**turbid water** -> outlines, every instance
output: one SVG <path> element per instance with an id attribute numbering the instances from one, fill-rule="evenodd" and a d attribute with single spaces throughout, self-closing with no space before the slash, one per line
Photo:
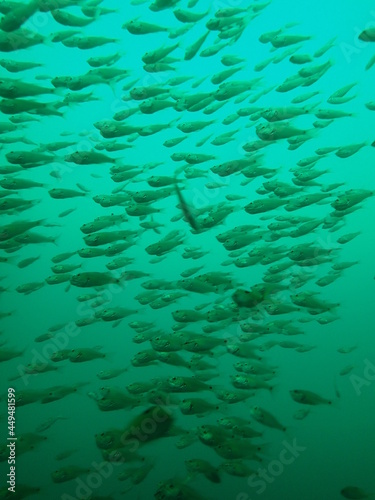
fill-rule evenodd
<path id="1" fill-rule="evenodd" d="M 190 0 L 114 1 L 35 0 L 28 3 L 2 1 L 0 26 L 1 260 L 1 499 L 128 499 L 323 500 L 375 498 L 373 470 L 375 360 L 374 341 L 374 222 L 375 12 L 371 2 L 221 1 Z"/>

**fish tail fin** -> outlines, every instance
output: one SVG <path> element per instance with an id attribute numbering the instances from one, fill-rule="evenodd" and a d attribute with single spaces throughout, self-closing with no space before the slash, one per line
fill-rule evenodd
<path id="1" fill-rule="evenodd" d="M 228 413 L 229 404 L 225 402 L 221 402 L 217 404 L 216 409 L 218 411 L 221 413 L 226 414 Z"/>
<path id="2" fill-rule="evenodd" d="M 32 145 L 36 145 L 38 143 L 36 143 L 30 139 L 25 136 L 23 138 L 23 142 L 26 144 Z"/>
<path id="3" fill-rule="evenodd" d="M 55 42 L 54 44 L 53 39 L 55 35 L 55 33 L 51 33 L 51 34 L 45 37 L 42 43 L 48 47 L 53 48 L 55 49 L 56 47 Z"/>
<path id="4" fill-rule="evenodd" d="M 51 89 L 51 94 L 64 97 L 66 94 L 66 88 L 62 87 L 53 87 L 55 88 Z"/>
<path id="5" fill-rule="evenodd" d="M 307 113 L 308 113 L 314 109 L 318 106 L 319 106 L 324 102 L 322 101 L 318 101 L 305 107 Z"/>
<path id="6" fill-rule="evenodd" d="M 90 191 L 90 190 L 84 186 L 78 183 L 76 185 L 79 190 L 86 194 L 91 192 Z"/>
<path id="7" fill-rule="evenodd" d="M 61 234 L 59 235 L 55 237 L 54 237 L 52 241 L 55 246 L 59 246 L 58 240 L 59 241 L 61 237 Z"/>
<path id="8" fill-rule="evenodd" d="M 168 123 L 169 127 L 172 127 L 179 121 L 180 117 L 178 117 L 174 119 L 170 122 L 169 121 L 169 125 Z"/>
<path id="9" fill-rule="evenodd" d="M 50 103 L 46 106 L 49 111 L 56 116 L 64 117 L 65 119 L 65 112 L 61 112 L 60 113 L 59 108 L 66 106 L 66 104 L 59 101 L 55 101 L 57 102 Z"/>

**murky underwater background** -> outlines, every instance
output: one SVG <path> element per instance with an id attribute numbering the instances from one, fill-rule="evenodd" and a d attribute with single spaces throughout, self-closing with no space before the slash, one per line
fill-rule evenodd
<path id="1" fill-rule="evenodd" d="M 1 295 L 1 498 L 72 499 L 218 498 L 240 500 L 372 498 L 375 493 L 373 474 L 375 352 L 374 347 L 374 148 L 374 34 L 375 11 L 371 2 L 224 1 L 78 2 L 43 0 L 20 29 L 0 21 L 1 75 Z M 16 494 L 7 491 L 7 387 L 16 388 Z M 7 50 L 7 41 L 12 32 L 29 39 L 32 31 L 42 42 L 24 49 Z M 6 71 L 6 60 L 41 64 L 25 71 Z M 108 65 L 91 67 L 86 60 L 114 55 Z M 50 11 L 55 7 L 68 16 L 64 26 L 56 21 Z M 80 40 L 103 43 L 106 37 L 108 43 L 88 49 L 76 47 Z M 133 425 L 143 428 L 143 445 L 129 432 Z M 100 434 L 114 431 L 117 437 L 111 445 L 100 440 Z M 0 8 L 5 17 L 15 6 L 5 0 Z M 91 23 L 78 28 L 69 13 Z M 108 460 L 111 451 L 124 458 L 121 464 Z M 65 252 L 73 255 L 60 262 L 55 257 Z M 123 433 L 134 441 L 118 444 Z M 142 30 L 162 32 L 134 34 L 134 26 Z M 149 362 L 142 361 L 141 351 L 147 351 Z M 180 137 L 184 140 L 173 146 L 170 140 Z M 228 401 L 231 392 L 242 401 Z M 23 87 L 20 82 L 48 88 Z M 158 423 L 155 410 L 166 417 Z M 201 46 L 192 47 L 207 32 Z M 369 29 L 367 41 L 358 37 Z"/>

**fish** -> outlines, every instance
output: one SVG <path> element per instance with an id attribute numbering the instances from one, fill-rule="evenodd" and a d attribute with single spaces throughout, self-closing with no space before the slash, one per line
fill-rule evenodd
<path id="1" fill-rule="evenodd" d="M 83 27 L 88 25 L 94 22 L 95 18 L 89 17 L 82 18 L 74 15 L 66 11 L 58 9 L 52 9 L 51 13 L 55 21 L 60 24 L 64 26 L 77 27 Z"/>
<path id="2" fill-rule="evenodd" d="M 370 27 L 364 30 L 360 33 L 358 37 L 360 41 L 361 40 L 367 42 L 374 42 L 375 40 L 375 29 Z"/>
<path id="3" fill-rule="evenodd" d="M 65 156 L 65 161 L 74 163 L 78 165 L 88 165 L 95 164 L 112 163 L 114 160 L 108 156 L 98 152 L 91 150 L 93 151 L 77 151 Z"/>
<path id="4" fill-rule="evenodd" d="M 91 470 L 80 466 L 72 465 L 69 466 L 65 466 L 52 472 L 51 474 L 51 478 L 54 483 L 61 483 L 65 482 L 70 481 L 84 474 L 88 474 Z"/>
<path id="5" fill-rule="evenodd" d="M 39 6 L 38 0 L 31 0 L 25 4 L 21 3 L 14 8 L 3 17 L 0 22 L 0 29 L 5 32 L 13 32 L 20 28 L 23 24 L 26 21 L 36 12 Z"/>
<path id="6" fill-rule="evenodd" d="M 211 465 L 208 461 L 201 459 L 190 459 L 185 461 L 185 463 L 188 473 L 195 475 L 196 473 L 200 473 L 204 475 L 208 480 L 214 483 L 220 483 L 221 479 L 218 472 L 216 468 Z"/>
<path id="7" fill-rule="evenodd" d="M 61 420 L 65 420 L 68 418 L 61 416 L 55 416 L 57 417 L 52 417 L 46 420 L 42 423 L 37 426 L 36 431 L 38 433 L 43 432 L 47 430 L 58 421 Z"/>
<path id="8" fill-rule="evenodd" d="M 241 461 L 237 461 L 233 460 L 231 461 L 223 462 L 220 466 L 220 470 L 221 470 L 227 474 L 237 477 L 249 477 L 254 473 L 253 470 L 244 463 Z"/>
<path id="9" fill-rule="evenodd" d="M 267 411 L 257 406 L 251 409 L 250 412 L 253 418 L 257 421 L 261 423 L 266 426 L 280 430 L 285 433 L 286 428 L 278 422 L 278 420 L 271 414 Z"/>
<path id="10" fill-rule="evenodd" d="M 71 189 L 58 188 L 54 188 L 48 191 L 48 192 L 51 198 L 56 199 L 67 199 L 85 196 L 87 195 L 84 192 Z"/>
<path id="11" fill-rule="evenodd" d="M 86 288 L 91 287 L 101 286 L 113 283 L 120 284 L 120 280 L 109 273 L 93 272 L 84 272 L 72 276 L 70 279 L 70 283 L 74 286 Z"/>
<path id="12" fill-rule="evenodd" d="M 308 405 L 315 405 L 324 404 L 331 405 L 332 401 L 326 399 L 310 391 L 302 390 L 290 390 L 290 394 L 293 400 L 301 404 Z"/>
<path id="13" fill-rule="evenodd" d="M 77 349 L 72 349 L 69 353 L 68 357 L 69 361 L 74 363 L 90 361 L 96 359 L 101 359 L 107 357 L 105 353 L 100 352 L 99 348 L 79 348 Z"/>
<path id="14" fill-rule="evenodd" d="M 205 33 L 194 42 L 188 47 L 186 48 L 185 53 L 184 60 L 190 60 L 194 58 L 203 45 L 209 34 L 209 31 Z"/>
<path id="15" fill-rule="evenodd" d="M 54 94 L 54 88 L 43 87 L 38 85 L 18 81 L 3 79 L 0 84 L 0 96 L 6 99 L 13 99 L 25 97 L 31 97 L 46 94 Z"/>
<path id="16" fill-rule="evenodd" d="M 176 192 L 181 208 L 182 211 L 186 220 L 191 227 L 194 231 L 199 231 L 199 228 L 194 217 L 193 216 L 191 211 L 186 202 L 178 185 L 177 178 L 174 185 Z"/>
<path id="17" fill-rule="evenodd" d="M 340 492 L 343 497 L 349 499 L 362 499 L 369 498 L 373 495 L 371 495 L 367 493 L 361 488 L 354 486 L 348 486 L 344 488 L 340 491 Z"/>
<path id="18" fill-rule="evenodd" d="M 45 284 L 44 282 L 31 282 L 16 286 L 16 291 L 21 294 L 28 295 L 42 288 Z"/>
<path id="19" fill-rule="evenodd" d="M 14 73 L 16 73 L 43 66 L 42 65 L 42 64 L 34 62 L 20 61 L 11 60 L 7 59 L 1 59 L 0 61 L 0 65 L 9 72 Z"/>
<path id="20" fill-rule="evenodd" d="M 159 48 L 145 53 L 142 57 L 142 61 L 146 64 L 153 64 L 159 62 L 159 61 L 164 59 L 179 46 L 179 43 L 168 46 L 163 46 Z"/>
<path id="21" fill-rule="evenodd" d="M 152 440 L 159 439 L 166 435 L 169 431 L 173 422 L 173 418 L 168 410 L 160 406 L 151 406 L 133 419 L 124 429 L 124 436 L 122 442 L 129 447 L 131 451 L 135 451 L 134 448 L 138 448 L 140 444 L 145 444 Z M 152 433 L 144 433 L 143 429 L 144 421 L 154 421 L 155 429 Z M 140 429 L 143 434 L 139 435 Z"/>
<path id="22" fill-rule="evenodd" d="M 39 256 L 35 256 L 37 257 L 31 257 L 22 260 L 17 263 L 17 267 L 18 267 L 21 269 L 25 268 L 29 266 L 35 262 L 41 257 Z"/>
<path id="23" fill-rule="evenodd" d="M 70 449 L 63 451 L 59 453 L 55 456 L 55 459 L 58 461 L 64 460 L 67 458 L 68 458 L 77 451 L 79 451 L 76 449 Z"/>
<path id="24" fill-rule="evenodd" d="M 86 385 L 86 383 L 81 382 L 71 386 L 53 386 L 45 390 L 40 400 L 41 404 L 47 404 L 62 399 L 68 395 L 73 394 L 77 392 L 79 387 Z"/>
<path id="25" fill-rule="evenodd" d="M 44 43 L 44 37 L 40 34 L 39 34 L 21 27 L 11 32 L 2 32 L 0 36 L 0 51 L 5 52 L 12 52 L 18 50 L 23 49 Z M 14 21 L 14 25 L 20 22 L 23 23 L 22 18 L 18 18 L 14 20 L 11 17 L 10 22 L 10 27 Z"/>
<path id="26" fill-rule="evenodd" d="M 161 32 L 165 32 L 169 30 L 165 27 L 159 26 L 154 24 L 140 21 L 136 20 L 132 20 L 123 24 L 121 28 L 126 29 L 132 34 L 135 35 L 143 35 L 147 34 Z"/>

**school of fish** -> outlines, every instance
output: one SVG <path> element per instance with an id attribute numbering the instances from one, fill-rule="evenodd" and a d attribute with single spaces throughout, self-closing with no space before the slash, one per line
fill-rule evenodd
<path id="1" fill-rule="evenodd" d="M 331 380 L 324 395 L 296 381 L 294 386 L 278 387 L 278 367 L 266 360 L 270 349 L 287 350 L 301 356 L 315 348 L 313 337 L 304 335 L 305 325 L 315 324 L 318 329 L 340 318 L 340 305 L 330 294 L 328 287 L 359 262 L 342 260 L 341 249 L 362 233 L 345 228 L 374 193 L 364 180 L 362 189 L 324 180 L 331 174 L 333 161 L 350 162 L 362 149 L 375 147 L 371 142 L 322 144 L 322 138 L 342 120 L 356 127 L 351 103 L 358 98 L 357 81 L 340 82 L 333 94 L 325 95 L 320 84 L 335 65 L 329 51 L 336 45 L 334 37 L 318 47 L 312 34 L 303 34 L 294 22 L 257 34 L 257 45 L 268 48 L 269 56 L 261 62 L 254 57 L 258 46 L 249 48 L 249 58 L 238 57 L 235 45 L 261 26 L 272 0 L 250 0 L 234 6 L 200 9 L 199 0 L 131 0 L 126 18 L 107 0 L 3 0 L 0 5 L 0 145 L 1 151 L 0 182 L 2 298 L 15 297 L 22 304 L 48 290 L 48 300 L 36 314 L 68 301 L 75 304 L 76 317 L 67 316 L 37 334 L 32 345 L 22 339 L 16 319 L 21 310 L 1 307 L 2 328 L 0 359 L 9 384 L 16 388 L 17 421 L 26 420 L 33 407 L 40 417 L 34 431 L 18 435 L 17 455 L 39 453 L 55 444 L 51 427 L 62 433 L 74 416 L 73 396 L 87 400 L 87 421 L 100 412 L 116 412 L 120 426 L 106 425 L 94 435 L 82 428 L 82 446 L 96 446 L 92 459 L 121 464 L 110 479 L 113 495 L 89 494 L 89 500 L 118 498 L 116 491 L 128 498 L 137 498 L 139 485 L 148 484 L 154 498 L 190 500 L 210 497 L 200 487 L 202 477 L 217 497 L 226 478 L 249 478 L 267 458 L 266 442 L 307 417 L 315 406 L 336 404 Z M 66 482 L 67 488 L 92 473 L 92 465 L 75 460 L 76 448 L 66 436 L 66 449 L 56 451 L 54 460 L 44 466 L 39 486 L 18 483 L 13 497 L 6 486 L 0 490 L 0 498 L 50 498 L 55 485 Z M 79 73 L 46 74 L 43 57 L 51 57 L 57 46 L 67 62 L 73 52 L 84 60 Z M 158 443 L 186 472 L 150 480 L 158 462 L 152 451 Z M 295 410 L 288 423 L 279 418 L 276 406 L 262 404 L 262 393 L 286 392 Z M 109 362 L 111 351 L 105 344 L 115 333 L 129 344 L 129 351 L 121 354 L 122 362 Z M 91 125 L 86 131 L 65 125 L 77 108 Z M 371 498 L 360 486 L 342 486 L 341 497 L 354 499 Z M 268 69 L 280 64 L 290 75 L 281 82 L 267 76 Z M 63 414 L 52 405 L 63 398 L 71 398 L 72 409 Z M 113 34 L 102 35 L 100 21 L 108 16 L 113 21 Z M 370 27 L 358 36 L 363 43 L 375 43 L 375 31 Z M 31 20 L 42 14 L 47 19 L 46 30 L 38 30 Z M 66 372 L 86 373 L 73 384 L 64 382 Z M 94 111 L 103 101 L 103 91 L 107 97 L 106 117 Z M 0 461 L 7 460 L 7 441 L 0 443 Z M 279 163 L 268 162 L 267 151 L 278 151 Z M 39 61 L 29 55 L 34 46 L 43 47 Z M 201 69 L 200 75 L 190 71 L 192 59 Z M 32 360 L 34 352 L 49 352 L 47 357 Z M 366 103 L 367 113 L 375 112 L 375 102 Z M 52 417 L 45 416 L 41 405 L 51 407 Z M 61 384 L 51 384 L 48 377 L 60 376 Z M 338 351 L 349 355 L 352 348 L 337 346 Z M 366 75 L 375 61 L 375 55 L 363 70 Z M 65 347 L 57 342 L 64 336 L 71 339 Z M 346 376 L 354 367 L 349 364 L 339 375 Z M 149 47 L 140 58 L 133 59 L 142 47 Z M 78 363 L 86 363 L 86 372 L 78 372 Z M 158 21 L 161 14 L 173 26 Z M 48 130 L 46 141 L 41 131 Z"/>

